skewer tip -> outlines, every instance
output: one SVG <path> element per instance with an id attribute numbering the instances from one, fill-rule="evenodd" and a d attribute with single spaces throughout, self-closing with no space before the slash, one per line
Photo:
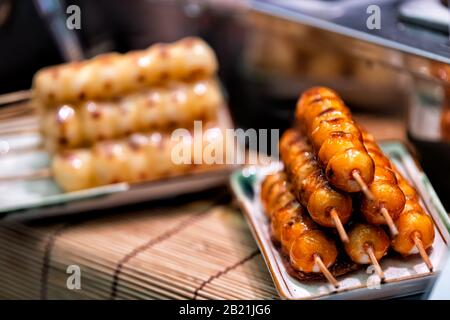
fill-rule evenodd
<path id="1" fill-rule="evenodd" d="M 385 275 L 384 272 L 381 267 L 373 251 L 373 249 L 372 245 L 367 245 L 365 249 L 375 269 L 375 270 L 379 277 L 382 283 L 385 279 Z"/>
<path id="2" fill-rule="evenodd" d="M 413 239 L 416 246 L 419 252 L 419 253 L 427 266 L 430 272 L 434 271 L 433 270 L 433 265 L 423 245 L 423 243 L 421 239 L 420 240 L 420 236 L 416 231 L 414 235 L 413 234 Z"/>
<path id="3" fill-rule="evenodd" d="M 376 201 L 376 199 L 372 192 L 370 190 L 365 182 L 362 178 L 359 172 L 355 170 L 355 171 L 352 172 L 352 175 L 355 180 L 359 185 L 362 191 L 368 200 L 372 201 Z M 382 214 L 389 228 L 392 235 L 392 236 L 396 236 L 398 234 L 398 230 L 394 222 L 387 209 L 380 205 L 379 204 L 381 214 Z"/>
<path id="4" fill-rule="evenodd" d="M 12 175 L 0 176 L 0 183 L 1 183 L 24 180 L 33 180 L 49 178 L 53 175 L 50 168 L 43 168 L 37 170 L 33 172 L 23 173 L 16 175 Z"/>
<path id="5" fill-rule="evenodd" d="M 381 206 L 380 209 L 380 211 L 384 218 L 389 228 L 391 234 L 394 238 L 397 234 L 398 236 L 398 230 L 394 222 L 387 209 Z"/>
<path id="6" fill-rule="evenodd" d="M 332 218 L 342 242 L 347 243 L 349 242 L 349 239 L 344 227 L 340 219 L 336 210 L 334 209 L 333 208 L 330 212 L 330 214 Z"/>
<path id="7" fill-rule="evenodd" d="M 358 184 L 364 194 L 369 200 L 374 201 L 375 198 L 373 194 L 368 187 L 367 183 L 364 181 L 359 172 L 360 171 L 355 170 L 352 172 L 352 176 L 353 178 Z"/>
<path id="8" fill-rule="evenodd" d="M 314 257 L 315 261 L 315 263 L 319 266 L 320 270 L 322 273 L 326 278 L 330 284 L 332 284 L 335 289 L 337 289 L 339 288 L 339 284 L 335 277 L 334 277 L 325 265 L 319 255 L 316 254 Z"/>

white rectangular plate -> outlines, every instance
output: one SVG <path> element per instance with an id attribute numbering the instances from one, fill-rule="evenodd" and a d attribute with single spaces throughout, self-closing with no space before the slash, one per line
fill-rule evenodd
<path id="1" fill-rule="evenodd" d="M 436 270 L 430 274 L 425 264 L 417 255 L 405 258 L 391 253 L 381 261 L 381 266 L 385 272 L 386 282 L 379 285 L 379 278 L 372 272 L 370 267 L 363 267 L 357 271 L 338 277 L 340 287 L 337 291 L 325 281 L 301 282 L 290 276 L 284 266 L 282 257 L 270 240 L 269 223 L 263 211 L 260 201 L 260 184 L 266 175 L 281 168 L 282 164 L 274 163 L 269 166 L 249 166 L 235 172 L 231 178 L 232 188 L 245 214 L 251 230 L 260 248 L 278 291 L 281 297 L 285 299 L 312 299 L 316 298 L 339 299 L 362 299 L 383 298 L 408 295 L 424 291 L 435 279 L 442 267 L 448 254 L 448 248 L 450 224 L 449 218 L 426 176 L 418 167 L 404 145 L 399 142 L 387 142 L 382 144 L 382 148 L 408 180 L 414 184 L 421 196 L 424 206 L 435 222 L 436 230 L 436 235 L 430 258 Z"/>
<path id="2" fill-rule="evenodd" d="M 229 176 L 236 167 L 232 165 L 221 165 L 216 168 L 191 173 L 186 175 L 133 184 L 122 183 L 98 187 L 75 192 L 64 193 L 51 178 L 31 180 L 0 181 L 0 218 L 11 219 L 19 219 L 37 218 L 54 215 L 70 214 L 78 212 L 110 208 L 123 205 L 176 196 L 182 194 L 206 190 L 215 186 L 224 185 L 229 181 Z M 41 137 L 37 129 L 24 134 L 6 135 L 0 136 L 0 177 L 23 174 L 33 172 L 50 166 L 50 160 L 48 153 L 40 149 L 41 144 Z M 218 118 L 221 126 L 225 128 L 232 128 L 232 122 L 227 108 L 225 106 L 219 109 Z M 39 119 L 35 120 L 37 128 Z"/>

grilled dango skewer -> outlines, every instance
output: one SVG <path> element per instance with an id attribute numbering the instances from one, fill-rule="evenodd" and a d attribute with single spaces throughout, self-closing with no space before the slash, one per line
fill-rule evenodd
<path id="1" fill-rule="evenodd" d="M 131 92 L 152 86 L 164 84 L 176 81 L 183 81 L 208 78 L 214 75 L 218 69 L 217 59 L 212 49 L 202 39 L 189 37 L 170 44 L 157 44 L 150 46 L 147 50 L 135 51 L 124 54 L 112 53 L 99 55 L 93 59 L 44 68 L 36 73 L 33 80 L 33 98 L 41 106 L 46 108 L 68 103 L 76 103 L 81 101 L 110 99 L 119 97 Z"/>
<path id="2" fill-rule="evenodd" d="M 395 222 L 399 233 L 392 241 L 392 248 L 396 251 L 405 256 L 413 254 L 419 253 L 431 272 L 433 269 L 433 265 L 426 251 L 426 250 L 432 246 L 435 236 L 434 225 L 430 216 L 426 214 L 419 201 L 419 196 L 417 192 L 395 168 L 394 169 L 399 185 L 404 194 L 406 199 L 406 203 L 402 212 Z"/>
<path id="3" fill-rule="evenodd" d="M 74 191 L 121 182 L 128 182 L 132 183 L 151 180 L 178 175 L 189 172 L 193 169 L 206 169 L 210 167 L 207 163 L 195 159 L 196 154 L 192 149 L 199 145 L 203 151 L 207 146 L 224 155 L 226 151 L 226 147 L 222 141 L 223 135 L 220 134 L 221 128 L 217 127 L 209 127 L 204 134 L 197 137 L 189 132 L 182 136 L 183 141 L 172 140 L 171 136 L 157 132 L 149 134 L 134 134 L 125 139 L 114 141 L 103 141 L 96 144 L 92 148 L 67 150 L 56 154 L 53 158 L 51 168 L 53 178 L 64 191 Z"/>
<path id="4" fill-rule="evenodd" d="M 370 195 L 364 194 L 361 205 L 361 211 L 368 222 L 372 224 L 388 224 L 392 235 L 395 236 L 398 232 L 393 220 L 397 219 L 404 208 L 406 200 L 404 195 L 399 185 L 390 161 L 383 153 L 381 149 L 375 141 L 372 135 L 361 129 L 362 132 L 364 145 L 375 164 L 375 169 L 374 180 L 369 186 Z"/>
<path id="5" fill-rule="evenodd" d="M 324 166 L 326 175 L 331 184 L 347 192 L 353 192 L 364 191 L 373 180 L 374 176 L 374 166 L 373 161 L 367 152 L 362 142 L 362 136 L 360 130 L 353 121 L 349 110 L 337 94 L 330 89 L 322 87 L 315 87 L 305 91 L 297 103 L 296 112 L 296 117 L 302 128 L 304 134 L 308 136 L 319 160 Z"/>
<path id="6" fill-rule="evenodd" d="M 53 152 L 69 148 L 88 147 L 99 141 L 122 138 L 133 132 L 160 131 L 168 131 L 173 128 L 192 128 L 195 120 L 208 121 L 216 120 L 217 111 L 223 100 L 219 86 L 214 80 L 203 80 L 187 84 L 179 84 L 170 88 L 153 88 L 130 94 L 112 101 L 88 101 L 75 104 L 64 104 L 54 109 L 47 109 L 42 112 L 41 128 L 45 141 L 46 149 Z"/>
<path id="7" fill-rule="evenodd" d="M 307 208 L 312 219 L 321 226 L 337 228 L 340 236 L 344 242 L 348 241 L 347 235 L 343 226 L 349 219 L 352 213 L 352 201 L 349 195 L 335 189 L 330 185 L 325 177 L 319 164 L 316 160 L 311 147 L 308 143 L 307 139 L 296 129 L 290 129 L 285 132 L 280 140 L 280 154 L 291 180 L 293 192 L 301 204 Z"/>
<path id="8" fill-rule="evenodd" d="M 289 189 L 285 190 L 281 188 L 270 188 L 275 183 L 287 178 L 284 173 L 276 173 L 266 177 L 261 188 L 261 196 L 266 211 L 272 207 L 266 205 L 276 199 L 285 198 L 289 198 L 289 193 L 292 200 L 284 206 L 276 210 L 272 214 L 268 214 L 271 218 L 271 224 L 272 238 L 275 242 L 280 244 L 283 252 L 289 257 L 289 262 L 294 269 L 302 272 L 311 273 L 321 272 L 334 287 L 338 287 L 338 282 L 327 268 L 335 263 L 337 255 L 337 249 L 334 242 L 321 231 L 317 229 L 317 226 L 311 219 Z M 288 185 L 287 179 L 284 185 Z"/>

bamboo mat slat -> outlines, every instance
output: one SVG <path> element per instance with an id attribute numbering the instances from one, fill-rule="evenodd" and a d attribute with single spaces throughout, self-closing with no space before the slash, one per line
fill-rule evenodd
<path id="1" fill-rule="evenodd" d="M 243 217 L 240 212 L 227 204 L 218 204 L 212 201 L 193 201 L 180 205 L 166 205 L 156 208 L 140 209 L 129 212 L 125 208 L 123 213 L 56 223 L 40 223 L 28 225 L 15 223 L 0 224 L 0 271 L 4 278 L 0 286 L 0 298 L 7 299 L 27 298 L 34 299 L 273 299 L 278 297 L 270 276 Z M 66 271 L 69 265 L 78 265 L 81 270 L 81 290 L 67 290 L 66 282 L 69 275 Z"/>

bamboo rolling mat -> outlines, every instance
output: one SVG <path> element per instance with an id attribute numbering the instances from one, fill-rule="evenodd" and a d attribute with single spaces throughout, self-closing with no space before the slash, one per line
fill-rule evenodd
<path id="1" fill-rule="evenodd" d="M 0 272 L 2 276 L 0 283 L 0 298 L 7 299 L 240 299 L 273 299 L 278 297 L 269 273 L 241 213 L 226 202 L 209 201 L 193 199 L 186 202 L 154 207 L 150 204 L 134 209 L 124 208 L 112 215 L 105 214 L 91 218 L 86 214 L 81 218 L 60 221 L 28 224 L 6 222 L 0 223 Z M 66 283 L 70 274 L 66 273 L 68 265 L 78 265 L 81 270 L 81 290 L 68 290 Z"/>

